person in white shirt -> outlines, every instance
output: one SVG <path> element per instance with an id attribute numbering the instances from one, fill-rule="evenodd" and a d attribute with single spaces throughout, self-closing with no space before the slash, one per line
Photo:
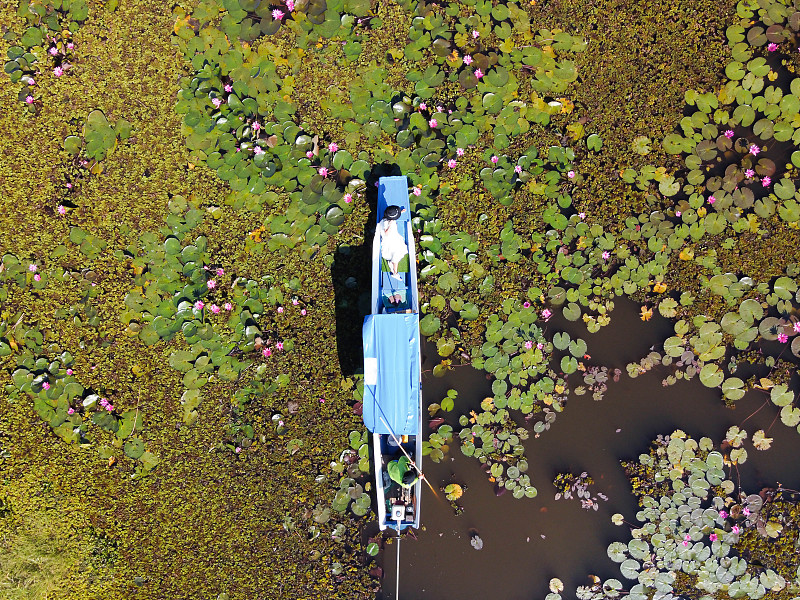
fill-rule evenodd
<path id="1" fill-rule="evenodd" d="M 389 266 L 391 276 L 397 279 L 402 279 L 402 276 L 398 273 L 399 263 L 404 256 L 408 255 L 408 247 L 403 236 L 399 232 L 397 226 L 397 220 L 405 209 L 395 205 L 390 205 L 385 209 L 383 218 L 378 225 L 378 230 L 381 241 L 381 250 L 382 258 L 386 260 Z"/>

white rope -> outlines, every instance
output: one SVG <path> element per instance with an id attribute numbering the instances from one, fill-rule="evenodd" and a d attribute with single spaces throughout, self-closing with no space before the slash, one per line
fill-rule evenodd
<path id="1" fill-rule="evenodd" d="M 399 592 L 400 570 L 400 532 L 399 528 L 400 522 L 398 519 L 398 526 L 397 549 L 397 554 L 396 577 L 396 591 L 395 600 L 399 600 Z"/>

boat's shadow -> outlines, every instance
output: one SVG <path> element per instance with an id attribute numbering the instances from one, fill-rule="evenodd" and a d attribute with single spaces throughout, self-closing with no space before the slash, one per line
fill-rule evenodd
<path id="1" fill-rule="evenodd" d="M 365 316 L 370 313 L 371 290 L 371 270 L 372 246 L 377 220 L 378 179 L 383 176 L 402 175 L 397 164 L 382 163 L 374 166 L 366 182 L 366 187 L 363 194 L 371 212 L 364 225 L 363 240 L 360 245 L 341 246 L 334 256 L 334 260 L 331 266 L 331 277 L 334 289 L 336 343 L 340 368 L 343 376 L 348 377 L 363 373 L 363 357 L 362 326 Z"/>

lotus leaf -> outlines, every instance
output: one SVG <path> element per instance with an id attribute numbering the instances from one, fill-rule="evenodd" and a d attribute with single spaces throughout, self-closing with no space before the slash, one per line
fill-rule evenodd
<path id="1" fill-rule="evenodd" d="M 622 563 L 627 557 L 627 553 L 628 549 L 627 545 L 621 542 L 612 542 L 608 547 L 607 552 L 609 557 L 615 562 Z"/>
<path id="2" fill-rule="evenodd" d="M 628 544 L 628 549 L 632 557 L 636 559 L 645 561 L 649 559 L 651 551 L 649 545 L 644 540 L 638 539 L 633 539 Z"/>
<path id="3" fill-rule="evenodd" d="M 722 384 L 724 378 L 724 374 L 715 363 L 708 363 L 703 366 L 700 372 L 700 381 L 707 387 L 717 387 Z"/>
<path id="4" fill-rule="evenodd" d="M 441 325 L 441 322 L 439 318 L 432 314 L 428 314 L 420 320 L 420 332 L 427 337 L 434 335 L 439 329 Z"/>
<path id="5" fill-rule="evenodd" d="M 744 382 L 739 378 L 734 377 L 725 379 L 722 385 L 722 390 L 724 395 L 727 399 L 735 401 L 740 399 L 745 395 Z"/>
<path id="6" fill-rule="evenodd" d="M 800 408 L 789 406 L 787 405 L 782 408 L 780 412 L 780 417 L 782 422 L 786 425 L 790 427 L 794 427 L 800 424 Z"/>
<path id="7" fill-rule="evenodd" d="M 553 343 L 555 347 L 559 350 L 563 350 L 567 349 L 570 343 L 570 337 L 568 333 L 564 332 L 557 332 L 553 337 Z"/>
<path id="8" fill-rule="evenodd" d="M 743 301 L 739 308 L 739 313 L 744 321 L 752 324 L 754 320 L 757 321 L 763 317 L 763 309 L 760 303 L 753 299 L 748 299 Z"/>
<path id="9" fill-rule="evenodd" d="M 783 276 L 777 279 L 773 285 L 774 293 L 780 298 L 786 300 L 791 300 L 798 288 L 796 283 L 791 278 Z"/>
<path id="10" fill-rule="evenodd" d="M 572 356 L 576 358 L 583 358 L 586 353 L 587 347 L 586 342 L 582 339 L 579 338 L 569 343 L 569 351 Z"/>
<path id="11" fill-rule="evenodd" d="M 639 574 L 639 570 L 641 567 L 640 563 L 635 560 L 631 559 L 625 559 L 620 566 L 620 571 L 623 576 L 628 579 L 634 580 L 638 579 Z"/>
<path id="12" fill-rule="evenodd" d="M 782 407 L 792 404 L 794 399 L 794 395 L 785 384 L 778 384 L 770 389 L 770 401 L 777 406 Z"/>
<path id="13" fill-rule="evenodd" d="M 569 356 L 564 356 L 561 360 L 560 366 L 563 373 L 568 374 L 574 373 L 577 370 L 578 366 L 577 360 L 573 357 Z"/>
<path id="14" fill-rule="evenodd" d="M 135 460 L 140 459 L 145 452 L 145 446 L 142 440 L 138 438 L 132 438 L 125 442 L 124 447 L 124 451 L 127 456 Z"/>

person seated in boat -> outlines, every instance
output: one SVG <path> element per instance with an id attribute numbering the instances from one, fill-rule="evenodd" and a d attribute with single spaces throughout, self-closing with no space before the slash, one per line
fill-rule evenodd
<path id="1" fill-rule="evenodd" d="M 387 471 L 391 480 L 397 483 L 404 488 L 410 488 L 417 482 L 418 478 L 415 468 L 410 464 L 410 460 L 405 455 L 397 459 L 389 462 L 387 466 Z"/>
<path id="2" fill-rule="evenodd" d="M 385 209 L 383 218 L 378 225 L 378 232 L 381 242 L 381 252 L 382 258 L 386 260 L 389 266 L 391 276 L 397 279 L 402 279 L 398 272 L 399 264 L 403 257 L 409 254 L 407 245 L 404 238 L 397 229 L 397 220 L 406 209 L 395 205 L 390 205 Z"/>

